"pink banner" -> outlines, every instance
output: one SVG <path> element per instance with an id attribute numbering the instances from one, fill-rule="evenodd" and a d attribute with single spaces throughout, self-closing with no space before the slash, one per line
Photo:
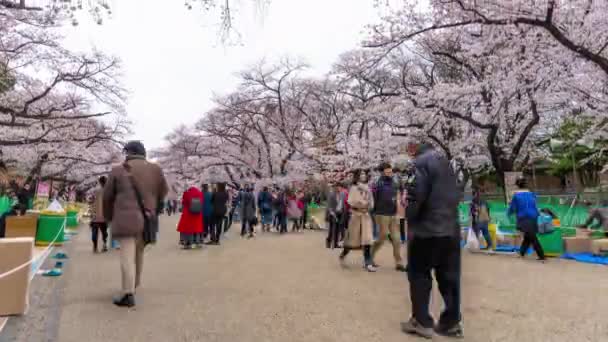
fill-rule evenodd
<path id="1" fill-rule="evenodd" d="M 50 194 L 50 184 L 46 182 L 39 182 L 38 185 L 36 195 L 37 198 L 48 198 Z"/>

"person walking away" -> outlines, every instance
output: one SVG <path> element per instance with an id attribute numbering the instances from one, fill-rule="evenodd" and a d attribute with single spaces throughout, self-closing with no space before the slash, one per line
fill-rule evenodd
<path id="1" fill-rule="evenodd" d="M 397 238 L 400 234 L 398 225 L 397 210 L 398 203 L 397 198 L 399 194 L 399 186 L 398 182 L 393 176 L 392 168 L 390 164 L 386 163 L 381 165 L 383 174 L 378 181 L 376 186 L 376 190 L 374 194 L 374 210 L 375 220 L 379 227 L 379 232 L 378 237 L 372 249 L 372 258 L 374 267 L 379 267 L 375 262 L 375 257 L 387 238 L 387 233 L 391 235 L 391 241 L 393 248 L 393 254 L 397 271 L 404 272 L 406 271 L 401 254 L 401 245 L 399 239 Z"/>
<path id="2" fill-rule="evenodd" d="M 461 296 L 460 289 L 461 267 L 460 229 L 458 219 L 458 205 L 462 196 L 457 185 L 457 178 L 447 159 L 430 145 L 411 143 L 408 146 L 408 152 L 415 157 L 414 165 L 415 175 L 407 190 L 408 195 L 406 213 L 408 224 L 408 233 L 411 238 L 408 242 L 408 277 L 410 285 L 410 295 L 412 310 L 412 318 L 407 322 L 402 324 L 402 330 L 407 333 L 417 334 L 430 339 L 434 332 L 440 335 L 452 337 L 464 337 L 461 313 Z M 429 312 L 429 306 L 432 287 L 432 273 L 433 269 L 444 304 L 444 310 L 440 315 L 438 323 L 435 327 L 433 319 Z"/>
<path id="3" fill-rule="evenodd" d="M 229 202 L 229 196 L 226 190 L 226 183 L 219 183 L 216 190 L 213 194 L 212 202 L 213 214 L 213 220 L 211 236 L 211 244 L 219 245 L 222 233 L 222 228 L 226 219 L 228 200 Z"/>
<path id="4" fill-rule="evenodd" d="M 300 230 L 299 224 L 301 219 L 302 212 L 298 205 L 298 201 L 296 195 L 290 191 L 287 201 L 287 216 L 290 222 L 292 222 L 292 233 Z"/>
<path id="5" fill-rule="evenodd" d="M 241 237 L 244 237 L 248 233 L 249 233 L 248 237 L 250 238 L 254 237 L 254 225 L 256 217 L 256 204 L 255 198 L 253 194 L 253 187 L 247 185 L 246 191 L 242 194 L 241 203 L 241 218 L 242 224 Z"/>
<path id="6" fill-rule="evenodd" d="M 342 216 L 340 221 L 339 238 L 340 241 L 343 242 L 345 237 L 346 231 L 347 230 L 351 215 L 351 209 L 348 203 L 349 192 L 348 191 L 348 186 L 344 183 L 340 183 L 340 190 L 341 198 L 343 202 L 343 209 Z"/>
<path id="7" fill-rule="evenodd" d="M 209 232 L 211 231 L 210 225 L 212 224 L 212 216 L 213 212 L 212 201 L 212 193 L 210 189 L 209 184 L 202 184 L 202 190 L 204 198 L 203 209 L 203 226 L 204 224 L 203 231 L 204 231 L 203 235 L 203 239 L 205 239 L 209 236 Z"/>
<path id="8" fill-rule="evenodd" d="M 338 248 L 338 244 L 340 235 L 339 231 L 340 227 L 342 214 L 344 205 L 343 197 L 338 184 L 335 184 L 333 188 L 327 196 L 327 218 L 329 222 L 329 226 L 328 235 L 326 239 L 326 248 Z"/>
<path id="9" fill-rule="evenodd" d="M 407 204 L 407 192 L 405 188 L 401 188 L 399 192 L 397 208 L 397 216 L 399 220 L 399 224 L 400 240 L 403 245 L 406 240 L 406 220 L 405 211 Z"/>
<path id="10" fill-rule="evenodd" d="M 372 222 L 369 213 L 369 208 L 373 206 L 373 196 L 369 189 L 367 182 L 367 175 L 363 172 L 358 170 L 353 173 L 353 184 L 349 191 L 349 197 L 348 201 L 351 208 L 351 217 L 345 239 L 344 248 L 339 258 L 343 266 L 345 259 L 352 249 L 363 249 L 364 261 L 365 268 L 369 272 L 376 272 L 376 269 L 373 265 L 371 254 L 371 246 L 373 242 Z"/>
<path id="11" fill-rule="evenodd" d="M 537 201 L 536 194 L 527 189 L 527 180 L 521 177 L 516 180 L 516 184 L 519 189 L 513 196 L 508 211 L 508 217 L 516 213 L 517 221 L 517 228 L 524 235 L 522 243 L 520 247 L 520 256 L 524 258 L 530 245 L 532 245 L 537 255 L 539 261 L 546 261 L 543 249 L 537 237 L 538 229 L 538 223 L 539 211 L 537 205 Z"/>
<path id="12" fill-rule="evenodd" d="M 301 195 L 302 209 L 303 210 L 302 219 L 300 224 L 302 228 L 303 229 L 307 229 L 308 211 L 310 203 L 311 205 L 312 200 L 312 196 L 311 196 L 309 191 L 305 190 Z"/>
<path id="13" fill-rule="evenodd" d="M 103 193 L 103 204 L 104 218 L 111 223 L 112 236 L 120 243 L 120 258 L 122 278 L 122 295 L 114 300 L 114 305 L 130 307 L 135 306 L 135 290 L 140 286 L 143 267 L 143 253 L 146 242 L 144 238 L 144 226 L 146 221 L 154 223 L 154 216 L 158 216 L 159 205 L 168 193 L 168 185 L 161 169 L 156 163 L 149 163 L 146 159 L 146 151 L 142 143 L 138 141 L 131 141 L 126 144 L 123 150 L 127 157 L 123 164 L 112 169 Z M 145 213 L 148 219 L 143 218 Z M 158 227 L 150 227 L 154 229 Z"/>
<path id="14" fill-rule="evenodd" d="M 231 201 L 229 218 L 229 222 L 226 231 L 230 230 L 229 229 L 232 225 L 234 221 L 234 215 L 239 205 L 240 196 L 240 192 L 236 191 L 237 192 L 233 191 L 231 197 Z"/>
<path id="15" fill-rule="evenodd" d="M 258 208 L 260 213 L 262 228 L 262 232 L 269 232 L 272 224 L 273 219 L 272 201 L 273 201 L 272 196 L 269 191 L 268 187 L 264 187 L 262 191 L 258 195 Z"/>
<path id="16" fill-rule="evenodd" d="M 108 236 L 108 226 L 104 218 L 103 205 L 103 199 L 104 187 L 107 181 L 107 176 L 101 176 L 98 180 L 98 186 L 91 197 L 90 208 L 90 212 L 91 220 L 90 224 L 92 236 L 93 249 L 93 253 L 98 253 L 98 237 L 101 232 L 103 244 L 102 252 L 107 252 L 108 250 L 107 244 Z"/>
<path id="17" fill-rule="evenodd" d="M 199 248 L 203 243 L 202 239 L 204 228 L 203 208 L 204 196 L 202 192 L 195 187 L 191 187 L 183 194 L 182 201 L 183 208 L 177 228 L 177 231 L 180 232 L 180 240 L 184 249 Z"/>
<path id="18" fill-rule="evenodd" d="M 287 233 L 287 200 L 285 191 L 280 190 L 275 199 L 273 203 L 276 211 L 277 223 L 277 227 L 280 234 Z"/>
<path id="19" fill-rule="evenodd" d="M 19 203 L 20 204 L 19 209 L 20 207 L 20 216 L 21 216 L 25 215 L 27 211 L 30 207 L 30 204 L 33 198 L 33 193 L 31 189 L 31 187 L 29 183 L 25 183 L 22 188 L 21 187 L 17 193 L 18 204 Z"/>
<path id="20" fill-rule="evenodd" d="M 483 234 L 484 239 L 486 242 L 488 251 L 492 249 L 492 241 L 491 236 L 489 232 L 489 224 L 491 220 L 490 211 L 488 203 L 481 199 L 480 191 L 475 191 L 473 199 L 471 203 L 470 209 L 472 228 L 474 232 L 478 239 Z"/>

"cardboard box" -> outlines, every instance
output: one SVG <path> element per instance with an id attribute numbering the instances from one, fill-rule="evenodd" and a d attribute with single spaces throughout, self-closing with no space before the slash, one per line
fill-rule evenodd
<path id="1" fill-rule="evenodd" d="M 591 252 L 595 255 L 607 255 L 608 253 L 608 239 L 597 239 L 595 240 L 591 240 Z"/>
<path id="2" fill-rule="evenodd" d="M 30 237 L 23 237 L 21 238 L 8 238 L 0 239 L 0 316 L 17 315 L 25 314 L 29 305 L 29 282 L 31 269 L 31 265 L 29 264 L 6 276 L 1 275 L 23 265 L 33 258 L 34 239 Z"/>
<path id="3" fill-rule="evenodd" d="M 25 237 L 30 237 L 35 238 L 36 236 L 37 223 L 38 219 L 37 215 L 31 215 L 30 214 L 23 216 L 10 216 L 6 218 L 6 227 L 5 236 L 6 238 Z"/>
<path id="4" fill-rule="evenodd" d="M 592 240 L 587 237 L 581 236 L 576 237 L 563 237 L 565 251 L 568 253 L 587 253 L 591 252 Z"/>

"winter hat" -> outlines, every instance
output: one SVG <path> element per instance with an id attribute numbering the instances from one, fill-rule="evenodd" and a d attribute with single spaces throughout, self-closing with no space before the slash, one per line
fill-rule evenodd
<path id="1" fill-rule="evenodd" d="M 146 156 L 146 150 L 142 142 L 140 141 L 130 141 L 125 145 L 124 146 L 123 151 L 128 155 L 135 155 Z"/>

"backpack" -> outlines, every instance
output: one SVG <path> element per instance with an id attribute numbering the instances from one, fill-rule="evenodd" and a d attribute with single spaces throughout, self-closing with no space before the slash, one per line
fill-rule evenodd
<path id="1" fill-rule="evenodd" d="M 541 234 L 548 234 L 553 232 L 554 231 L 553 220 L 552 216 L 542 213 L 538 216 L 538 233 Z"/>
<path id="2" fill-rule="evenodd" d="M 203 207 L 201 199 L 197 197 L 191 199 L 188 210 L 192 214 L 201 214 Z"/>
<path id="3" fill-rule="evenodd" d="M 486 203 L 483 203 L 479 205 L 478 210 L 478 220 L 481 222 L 490 222 L 489 209 Z"/>
<path id="4" fill-rule="evenodd" d="M 302 213 L 300 209 L 298 208 L 297 203 L 295 200 L 290 200 L 288 204 L 287 213 L 288 218 L 291 219 L 297 219 L 301 217 Z"/>

